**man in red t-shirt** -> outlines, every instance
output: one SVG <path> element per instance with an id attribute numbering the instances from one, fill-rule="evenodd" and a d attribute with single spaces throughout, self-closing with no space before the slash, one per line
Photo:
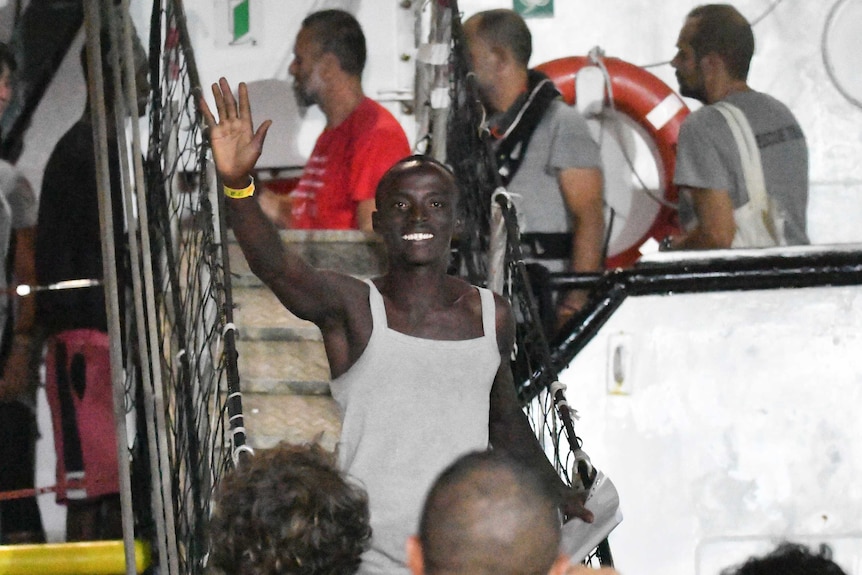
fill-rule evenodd
<path id="1" fill-rule="evenodd" d="M 410 154 L 410 147 L 402 127 L 390 112 L 364 94 L 360 80 L 366 58 L 365 39 L 361 27 L 353 16 L 343 10 L 323 10 L 309 15 L 304 21 L 295 41 L 294 58 L 288 71 L 294 78 L 294 88 L 298 103 L 303 106 L 318 105 L 326 117 L 326 127 L 318 139 L 297 186 L 289 195 L 290 214 L 286 224 L 292 229 L 354 229 L 371 230 L 371 213 L 375 210 L 374 197 L 378 181 L 387 170 L 399 160 Z"/>

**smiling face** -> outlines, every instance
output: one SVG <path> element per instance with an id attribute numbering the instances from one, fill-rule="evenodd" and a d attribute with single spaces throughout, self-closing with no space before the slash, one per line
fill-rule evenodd
<path id="1" fill-rule="evenodd" d="M 450 242 L 456 227 L 456 218 L 458 191 L 453 175 L 442 166 L 426 159 L 412 158 L 399 162 L 381 179 L 376 196 L 377 210 L 373 215 L 374 230 L 381 235 L 388 249 L 390 263 L 401 262 L 413 265 L 436 263 L 448 265 Z"/>
<path id="2" fill-rule="evenodd" d="M 687 18 L 677 41 L 677 52 L 670 64 L 676 69 L 676 77 L 678 81 L 680 94 L 686 97 L 694 98 L 702 102 L 706 102 L 706 95 L 704 75 L 700 60 L 696 54 L 691 42 L 697 33 L 697 18 Z"/>

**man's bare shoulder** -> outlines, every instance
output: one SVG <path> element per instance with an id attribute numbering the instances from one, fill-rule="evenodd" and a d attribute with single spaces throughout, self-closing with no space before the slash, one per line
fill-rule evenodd
<path id="1" fill-rule="evenodd" d="M 499 339 L 502 347 L 508 349 L 514 336 L 514 318 L 510 303 L 506 298 L 492 291 L 494 302 L 494 321 Z M 453 288 L 458 290 L 461 295 L 459 301 L 463 303 L 463 308 L 467 309 L 471 317 L 481 320 L 482 314 L 482 307 L 481 298 L 476 286 L 458 278 L 453 278 Z"/>
<path id="2" fill-rule="evenodd" d="M 453 276 L 448 276 L 447 279 L 446 289 L 449 295 L 450 300 L 457 303 L 458 307 L 467 308 L 472 315 L 481 316 L 481 298 L 478 290 L 476 286 L 460 278 Z"/>
<path id="3" fill-rule="evenodd" d="M 468 304 L 471 310 L 478 314 L 481 314 L 481 298 L 478 290 L 476 286 L 460 278 L 450 276 L 448 289 L 451 293 L 456 295 L 458 301 Z M 491 292 L 493 296 L 495 305 L 495 310 L 497 315 L 504 314 L 509 314 L 511 310 L 509 301 L 498 293 Z"/>
<path id="4" fill-rule="evenodd" d="M 319 285 L 325 290 L 329 292 L 328 294 L 317 294 L 318 298 L 332 295 L 345 302 L 361 302 L 367 309 L 368 303 L 369 284 L 364 280 L 341 272 L 331 270 L 321 270 Z"/>
<path id="5" fill-rule="evenodd" d="M 341 273 L 327 270 L 319 272 L 321 293 L 311 296 L 331 302 L 315 322 L 322 332 L 331 374 L 334 379 L 345 373 L 360 357 L 370 339 L 372 328 L 372 316 L 369 298 L 370 286 L 363 280 Z"/>

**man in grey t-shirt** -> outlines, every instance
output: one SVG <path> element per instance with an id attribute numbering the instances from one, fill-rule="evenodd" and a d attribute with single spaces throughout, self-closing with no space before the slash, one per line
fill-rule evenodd
<path id="1" fill-rule="evenodd" d="M 688 14 L 677 43 L 678 52 L 672 61 L 682 95 L 702 101 L 706 105 L 686 118 L 680 130 L 674 182 L 680 189 L 680 220 L 686 230 L 684 234 L 666 239 L 664 247 L 668 249 L 710 249 L 731 247 L 737 227 L 733 212 L 750 201 L 743 173 L 739 152 L 726 120 L 712 104 L 722 101 L 732 104 L 742 111 L 755 135 L 762 162 L 766 193 L 784 218 L 783 234 L 788 245 L 807 244 L 806 215 L 808 192 L 808 152 L 803 132 L 788 107 L 771 96 L 752 90 L 747 83 L 747 76 L 754 49 L 754 39 L 750 23 L 731 5 L 714 4 L 697 7 Z"/>
<path id="2" fill-rule="evenodd" d="M 488 128 L 493 138 L 494 151 L 501 180 L 515 199 L 521 231 L 534 236 L 535 243 L 521 236 L 532 249 L 525 255 L 540 258 L 551 271 L 598 272 L 603 269 L 604 214 L 602 165 L 599 147 L 592 138 L 586 121 L 576 108 L 565 105 L 550 79 L 527 66 L 532 52 L 532 35 L 523 18 L 511 9 L 494 9 L 473 14 L 463 25 L 469 56 L 471 73 L 475 76 L 480 96 L 489 115 Z M 581 290 L 573 290 L 559 296 L 554 303 L 555 313 L 546 312 L 547 329 L 558 328 L 586 303 L 587 293 Z M 563 261 L 556 267 L 548 259 Z"/>

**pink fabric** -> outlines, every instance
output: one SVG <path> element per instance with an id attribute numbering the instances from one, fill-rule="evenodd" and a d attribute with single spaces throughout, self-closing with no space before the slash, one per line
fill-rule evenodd
<path id="1" fill-rule="evenodd" d="M 101 331 L 90 329 L 66 330 L 49 338 L 46 360 L 46 393 L 52 415 L 55 450 L 57 454 L 57 501 L 62 503 L 70 499 L 92 498 L 119 492 L 119 475 L 108 335 Z M 71 469 L 67 467 L 75 460 L 82 461 L 83 469 Z M 79 442 L 66 440 L 77 435 Z M 83 390 L 78 380 L 83 374 Z M 65 361 L 61 363 L 65 347 Z"/>
<path id="2" fill-rule="evenodd" d="M 357 229 L 356 209 L 359 202 L 374 198 L 377 184 L 383 174 L 399 160 L 410 154 L 409 144 L 401 126 L 390 112 L 373 100 L 365 98 L 347 119 L 333 129 L 326 130 L 319 136 L 299 182 L 291 194 L 291 229 Z"/>

